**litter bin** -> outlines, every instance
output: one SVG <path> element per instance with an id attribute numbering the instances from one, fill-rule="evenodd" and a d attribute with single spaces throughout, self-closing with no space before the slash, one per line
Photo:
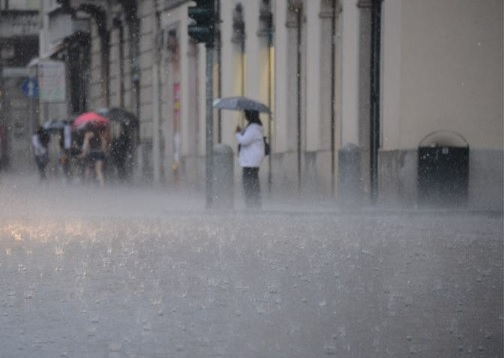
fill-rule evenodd
<path id="1" fill-rule="evenodd" d="M 423 138 L 419 145 L 418 152 L 418 205 L 437 206 L 445 207 L 450 206 L 462 206 L 467 205 L 469 177 L 469 146 L 467 140 L 457 133 L 448 131 L 438 131 L 430 134 Z"/>
<path id="2" fill-rule="evenodd" d="M 232 210 L 234 205 L 234 156 L 232 148 L 230 146 L 223 144 L 219 144 L 214 147 L 214 177 L 213 188 L 214 194 L 212 208 L 224 210 Z"/>

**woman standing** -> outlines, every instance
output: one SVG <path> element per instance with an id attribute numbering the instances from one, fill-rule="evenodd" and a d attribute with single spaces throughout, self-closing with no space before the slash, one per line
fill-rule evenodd
<path id="1" fill-rule="evenodd" d="M 238 148 L 239 154 L 239 164 L 243 169 L 243 188 L 246 207 L 254 209 L 261 209 L 261 203 L 260 184 L 258 175 L 260 165 L 265 155 L 262 123 L 259 117 L 259 112 L 245 110 L 245 116 L 248 123 L 243 131 L 239 125 L 236 129 L 236 137 L 239 144 Z"/>

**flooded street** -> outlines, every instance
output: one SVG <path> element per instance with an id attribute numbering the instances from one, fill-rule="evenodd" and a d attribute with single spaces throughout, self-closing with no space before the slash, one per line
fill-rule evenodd
<path id="1" fill-rule="evenodd" d="M 503 213 L 411 210 L 366 210 L 350 212 L 313 204 L 313 211 L 265 201 L 265 211 L 255 213 L 244 212 L 212 213 L 204 211 L 204 196 L 183 196 L 159 189 L 135 188 L 46 187 L 43 191 L 32 189 L 29 180 L 4 179 L 0 183 L 2 206 L 0 213 L 0 313 L 1 357 L 245 357 L 435 357 L 503 357 Z"/>

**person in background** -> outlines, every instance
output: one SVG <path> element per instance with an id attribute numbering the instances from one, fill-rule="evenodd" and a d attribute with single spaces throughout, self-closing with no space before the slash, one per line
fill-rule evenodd
<path id="1" fill-rule="evenodd" d="M 71 152 L 70 152 L 72 140 L 71 133 L 71 128 L 69 124 L 65 124 L 65 125 L 60 131 L 60 138 L 59 142 L 60 150 L 60 156 L 59 161 L 61 165 L 65 178 L 67 181 L 71 179 Z"/>
<path id="2" fill-rule="evenodd" d="M 120 130 L 120 135 L 112 141 L 111 150 L 111 155 L 115 165 L 116 165 L 118 178 L 121 182 L 125 182 L 128 178 L 128 172 L 127 163 L 128 159 L 131 154 L 131 148 L 132 144 L 130 138 L 128 134 L 128 129 L 126 124 L 121 123 Z"/>
<path id="3" fill-rule="evenodd" d="M 261 198 L 259 176 L 259 168 L 265 154 L 262 123 L 259 117 L 259 112 L 245 110 L 245 117 L 248 123 L 244 130 L 239 126 L 237 126 L 235 135 L 239 145 L 238 148 L 239 165 L 243 168 L 243 188 L 246 207 L 252 209 L 261 209 Z"/>
<path id="4" fill-rule="evenodd" d="M 42 128 L 44 127 L 39 127 L 36 132 L 32 136 L 32 146 L 33 150 L 41 181 L 45 181 L 47 179 L 46 172 L 46 167 L 49 162 L 48 144 L 50 140 L 50 135 Z"/>
<path id="5" fill-rule="evenodd" d="M 105 129 L 101 128 L 95 128 L 89 127 L 85 132 L 83 145 L 82 149 L 81 158 L 86 158 L 88 166 L 87 176 L 91 178 L 91 171 L 94 170 L 95 177 L 98 181 L 100 186 L 104 187 L 104 177 L 103 170 L 104 162 L 106 157 L 107 143 Z"/>

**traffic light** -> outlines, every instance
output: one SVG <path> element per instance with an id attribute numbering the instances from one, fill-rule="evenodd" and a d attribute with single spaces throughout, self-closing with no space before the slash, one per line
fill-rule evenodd
<path id="1" fill-rule="evenodd" d="M 198 42 L 206 43 L 207 46 L 213 46 L 214 39 L 215 17 L 215 0 L 194 0 L 196 6 L 188 7 L 188 16 L 194 20 L 188 27 L 188 35 Z"/>

